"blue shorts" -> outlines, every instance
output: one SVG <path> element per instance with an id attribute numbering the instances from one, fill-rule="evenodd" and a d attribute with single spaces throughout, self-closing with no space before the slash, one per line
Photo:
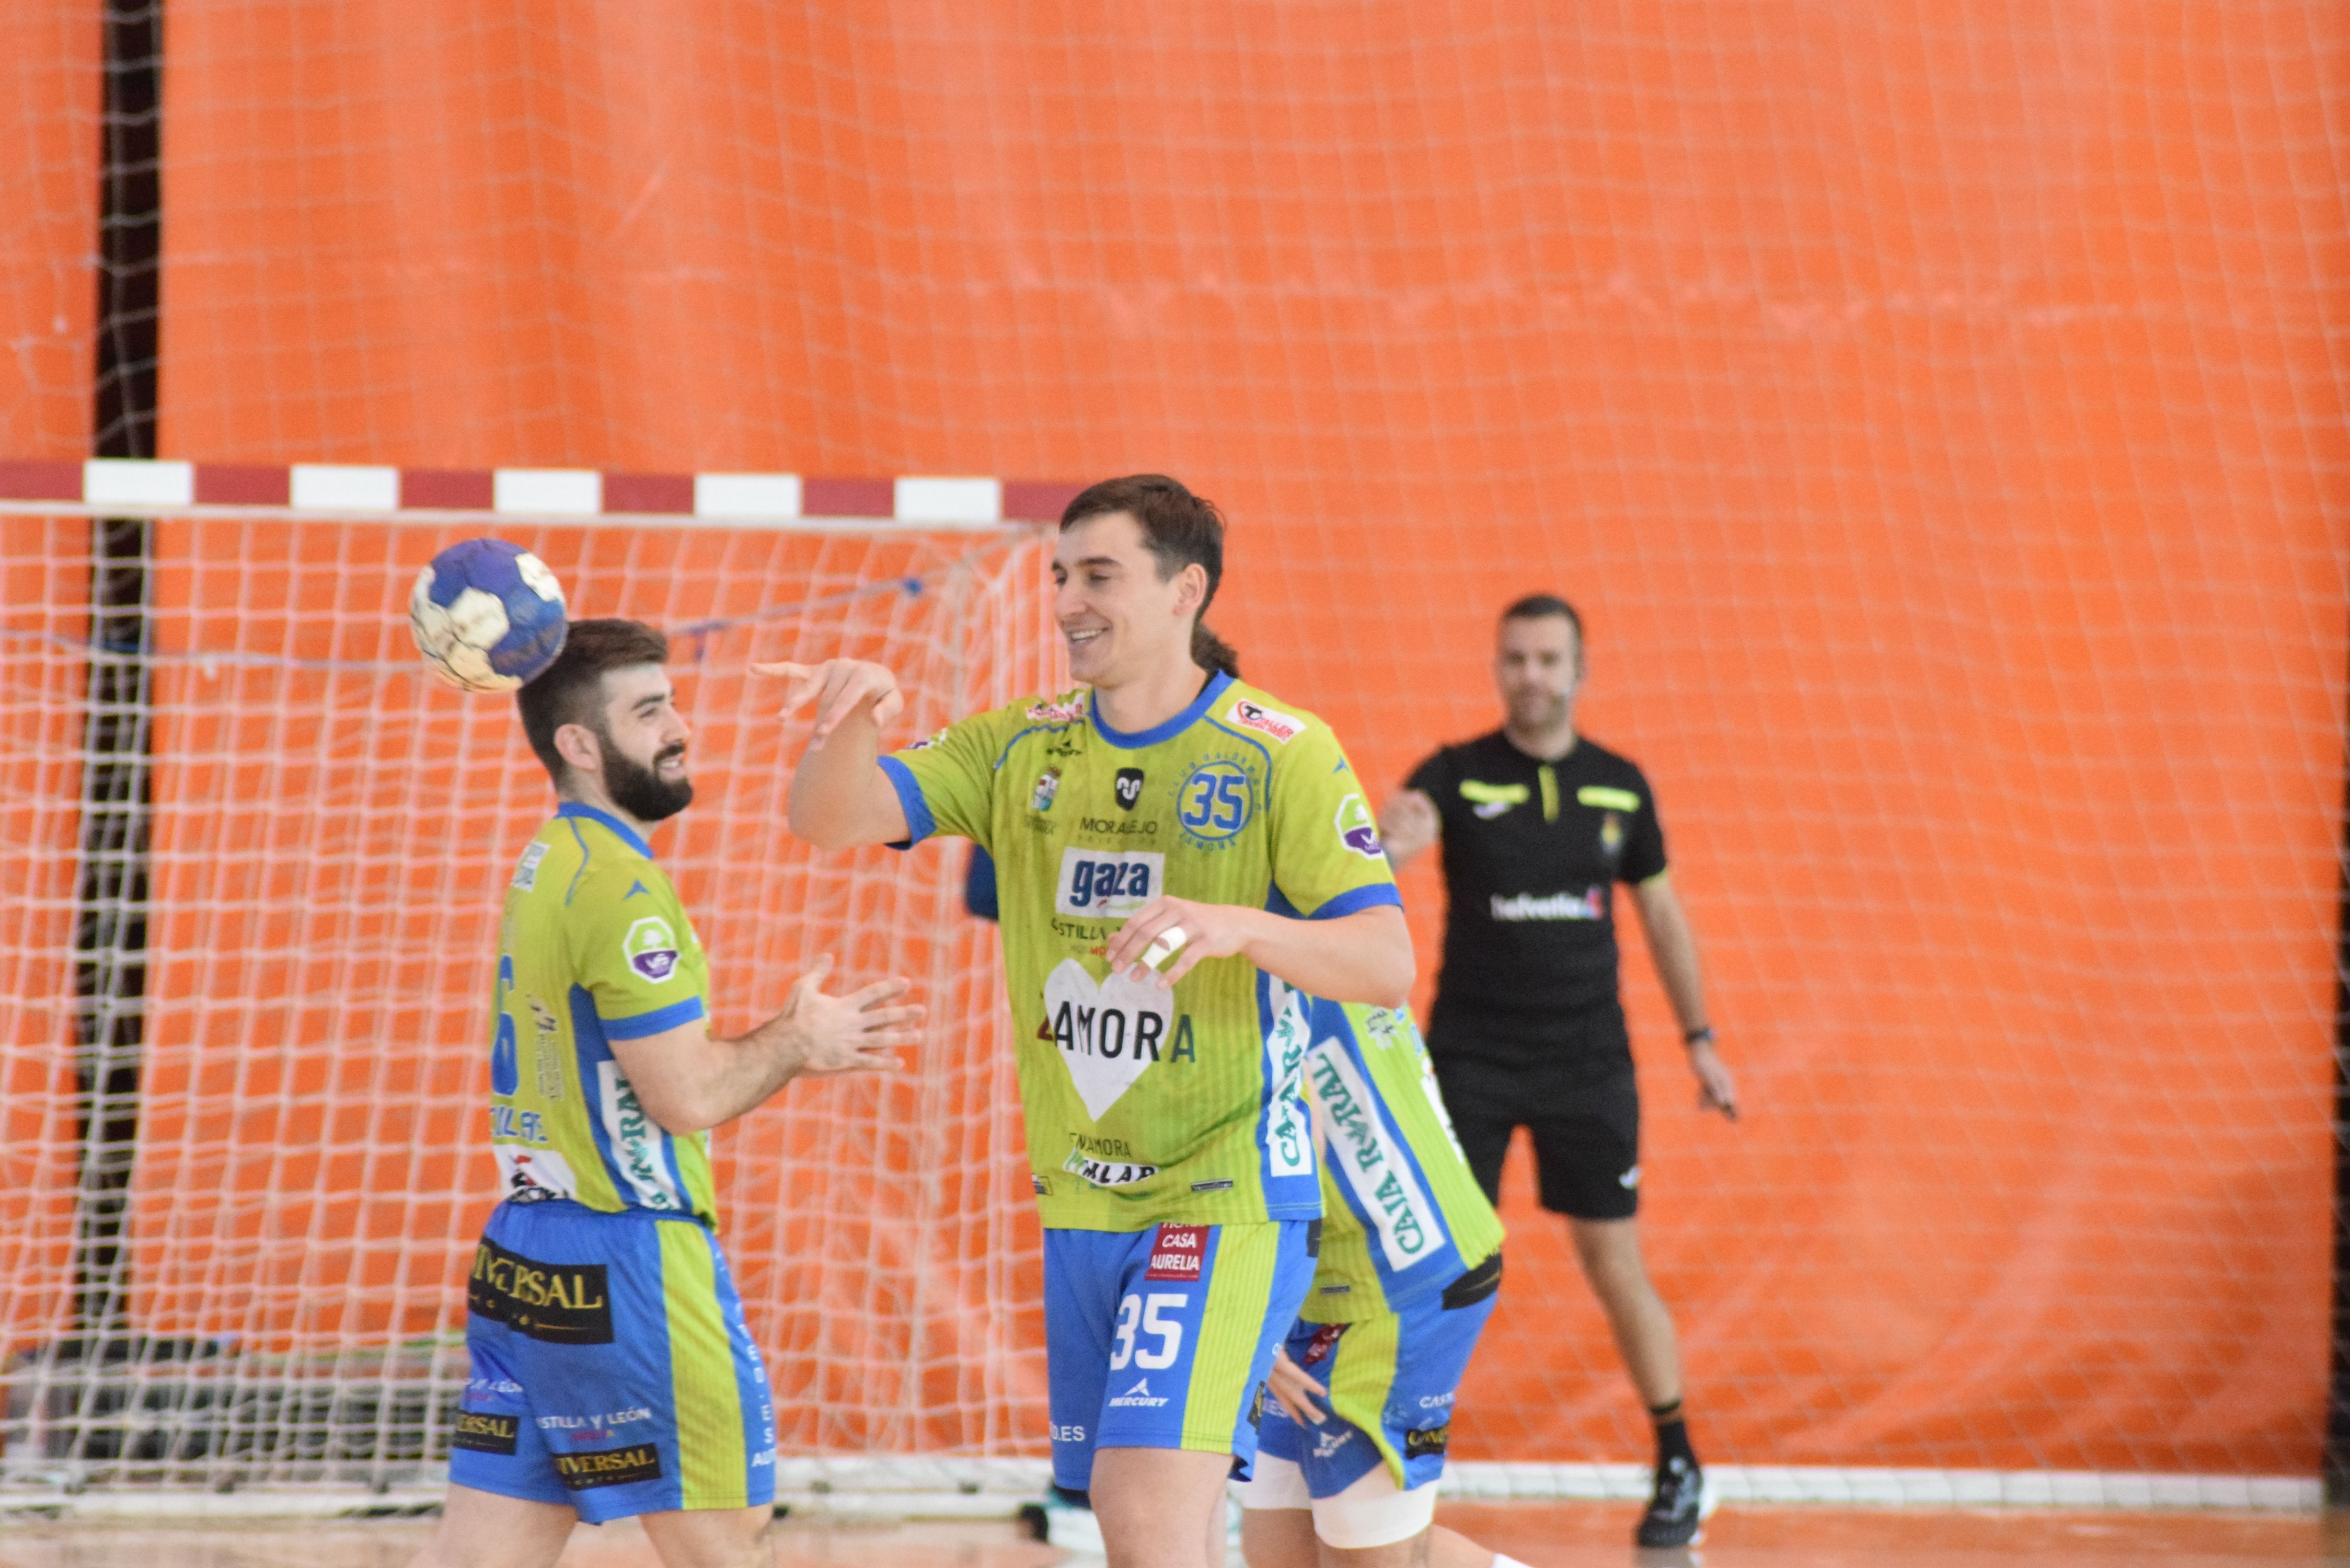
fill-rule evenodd
<path id="1" fill-rule="evenodd" d="M 607 1213 L 558 1200 L 502 1205 L 493 1212 L 469 1277 L 467 1341 L 473 1373 L 461 1405 L 450 1469 L 452 1482 L 506 1497 L 570 1505 L 588 1523 L 659 1511 L 760 1507 L 773 1502 L 775 1429 L 767 1380 L 717 1241 L 700 1222 L 644 1212 Z"/>
<path id="2" fill-rule="evenodd" d="M 1329 1391 L 1316 1401 L 1331 1417 L 1319 1427 L 1303 1428 L 1268 1397 L 1259 1436 L 1263 1454 L 1298 1463 L 1312 1498 L 1335 1497 L 1383 1461 L 1399 1489 L 1409 1490 L 1437 1480 L 1443 1469 L 1456 1391 L 1497 1297 L 1490 1289 L 1475 1301 L 1447 1308 L 1440 1293 L 1427 1293 L 1400 1310 L 1348 1324 L 1295 1323 L 1284 1346 L 1291 1359 Z"/>
<path id="3" fill-rule="evenodd" d="M 1162 1224 L 1137 1233 L 1049 1229 L 1044 1234 L 1045 1326 L 1055 1479 L 1064 1489 L 1088 1490 L 1097 1448 L 1130 1447 L 1232 1453 L 1243 1478 L 1256 1450 L 1256 1422 L 1275 1347 L 1303 1303 L 1313 1276 L 1320 1221 L 1284 1220 L 1219 1225 Z"/>

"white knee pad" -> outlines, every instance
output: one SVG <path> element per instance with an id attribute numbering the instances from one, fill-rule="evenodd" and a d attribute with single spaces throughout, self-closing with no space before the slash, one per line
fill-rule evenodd
<path id="1" fill-rule="evenodd" d="M 1253 1462 L 1253 1480 L 1232 1482 L 1232 1493 L 1245 1510 L 1306 1510 L 1314 1505 L 1302 1469 L 1295 1461 L 1259 1454 Z"/>
<path id="2" fill-rule="evenodd" d="M 1433 1480 L 1408 1490 L 1398 1488 L 1386 1464 L 1380 1463 L 1336 1495 L 1311 1501 L 1316 1535 L 1326 1545 L 1344 1550 L 1361 1550 L 1409 1541 L 1431 1527 L 1438 1487 Z"/>

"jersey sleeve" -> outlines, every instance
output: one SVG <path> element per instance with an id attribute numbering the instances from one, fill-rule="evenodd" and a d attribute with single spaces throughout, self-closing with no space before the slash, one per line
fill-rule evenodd
<path id="1" fill-rule="evenodd" d="M 588 992 L 608 1039 L 630 1040 L 660 1033 L 706 1016 L 703 999 L 693 979 L 695 966 L 685 962 L 692 930 L 673 889 L 651 867 L 622 865 L 598 870 L 578 891 L 568 913 L 575 973 Z"/>
<path id="2" fill-rule="evenodd" d="M 1274 888 L 1295 911 L 1309 919 L 1334 919 L 1381 905 L 1400 906 L 1401 900 L 1360 783 L 1335 736 L 1318 721 L 1284 743 L 1272 772 L 1273 867 Z"/>
<path id="3" fill-rule="evenodd" d="M 1642 805 L 1627 824 L 1622 855 L 1617 867 L 1618 879 L 1636 885 L 1664 872 L 1668 867 L 1665 843 L 1654 790 L 1644 775 L 1635 774 Z"/>
<path id="4" fill-rule="evenodd" d="M 917 744 L 879 759 L 879 765 L 895 788 L 909 825 L 909 837 L 897 847 L 906 847 L 939 833 L 965 837 L 990 850 L 993 792 L 997 763 L 1017 732 L 1018 705 L 963 719 Z"/>

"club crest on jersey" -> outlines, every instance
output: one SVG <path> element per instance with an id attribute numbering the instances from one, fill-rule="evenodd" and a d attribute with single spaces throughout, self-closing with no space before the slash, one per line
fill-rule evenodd
<path id="1" fill-rule="evenodd" d="M 948 729 L 942 728 L 934 733 L 906 747 L 906 751 L 912 752 L 933 748 L 943 741 L 948 732 Z"/>
<path id="2" fill-rule="evenodd" d="M 1056 797 L 1062 776 L 1060 768 L 1048 766 L 1039 776 L 1032 794 L 1031 808 L 1039 813 L 1050 810 Z"/>
<path id="3" fill-rule="evenodd" d="M 1225 716 L 1227 722 L 1266 735 L 1284 744 L 1306 728 L 1305 720 L 1267 708 L 1245 698 L 1237 699 Z"/>
<path id="4" fill-rule="evenodd" d="M 1601 851 L 1611 864 L 1619 857 L 1624 841 L 1624 833 L 1620 815 L 1611 810 L 1603 815 L 1599 841 Z"/>
<path id="5" fill-rule="evenodd" d="M 1360 794 L 1349 794 L 1343 800 L 1336 815 L 1335 826 L 1340 839 L 1347 848 L 1367 858 L 1379 860 L 1385 853 L 1378 838 L 1375 821 Z"/>
<path id="6" fill-rule="evenodd" d="M 1132 811 L 1141 797 L 1145 781 L 1143 769 L 1132 767 L 1123 767 L 1117 771 L 1113 790 L 1119 806 L 1126 811 Z"/>
<path id="7" fill-rule="evenodd" d="M 623 941 L 624 955 L 630 968 L 647 980 L 660 983 L 672 977 L 680 957 L 678 940 L 669 923 L 661 917 L 649 915 L 632 923 Z"/>

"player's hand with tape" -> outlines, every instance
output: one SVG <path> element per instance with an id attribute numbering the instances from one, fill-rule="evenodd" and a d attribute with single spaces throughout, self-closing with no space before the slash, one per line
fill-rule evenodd
<path id="1" fill-rule="evenodd" d="M 836 658 L 812 666 L 785 661 L 752 665 L 753 673 L 784 678 L 788 683 L 780 711 L 790 714 L 815 699 L 816 709 L 810 746 L 821 748 L 844 721 L 869 702 L 876 728 L 884 727 L 904 709 L 904 696 L 891 670 L 878 662 Z"/>
<path id="2" fill-rule="evenodd" d="M 1169 990 L 1202 960 L 1243 955 L 1267 919 L 1266 912 L 1231 905 L 1211 904 L 1162 896 L 1139 908 L 1108 943 L 1105 954 L 1113 975 L 1125 971 L 1133 981 L 1143 981 L 1156 974 L 1159 990 Z"/>

